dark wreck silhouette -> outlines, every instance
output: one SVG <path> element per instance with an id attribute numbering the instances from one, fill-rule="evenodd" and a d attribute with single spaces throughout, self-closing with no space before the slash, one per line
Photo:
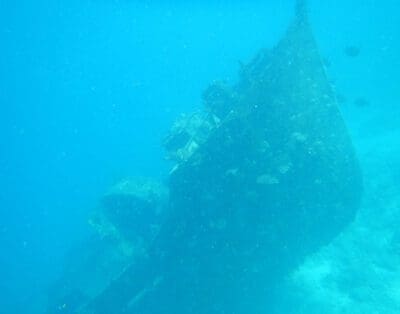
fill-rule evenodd
<path id="1" fill-rule="evenodd" d="M 112 279 L 104 282 L 102 288 L 71 312 L 83 314 L 159 314 L 163 313 L 186 314 L 249 314 L 268 313 L 275 289 L 285 276 L 303 261 L 305 257 L 332 241 L 353 219 L 359 206 L 362 192 L 362 177 L 351 141 L 338 108 L 336 97 L 330 84 L 308 21 L 305 1 L 298 1 L 295 16 L 285 35 L 273 49 L 260 51 L 251 62 L 240 69 L 240 79 L 236 85 L 230 86 L 223 83 L 214 83 L 203 94 L 204 110 L 177 121 L 164 142 L 167 154 L 176 164 L 170 175 L 166 193 L 159 193 L 160 187 L 155 184 L 134 185 L 136 190 L 129 193 L 115 192 L 104 201 L 102 216 L 129 244 L 136 241 L 129 224 L 135 225 L 138 217 L 157 226 L 152 232 L 146 229 L 141 254 L 128 255 Z M 142 216 L 143 211 L 155 213 L 162 203 L 161 214 Z M 147 193 L 138 193 L 146 185 Z M 122 219 L 114 213 L 124 212 Z"/>

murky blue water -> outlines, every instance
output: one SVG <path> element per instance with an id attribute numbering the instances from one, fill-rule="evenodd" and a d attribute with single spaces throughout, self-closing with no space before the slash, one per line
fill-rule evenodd
<path id="1" fill-rule="evenodd" d="M 1 313 L 44 313 L 49 287 L 62 274 L 66 253 L 93 232 L 87 222 L 102 196 L 110 187 L 126 177 L 150 176 L 166 182 L 172 163 L 165 161 L 161 141 L 176 118 L 201 107 L 201 94 L 215 78 L 235 83 L 240 63 L 249 61 L 259 49 L 274 46 L 283 35 L 293 15 L 294 1 L 197 1 L 190 3 L 175 1 L 86 0 L 80 1 L 0 1 L 0 302 Z M 397 226 L 400 221 L 400 159 L 399 54 L 400 4 L 394 0 L 314 1 L 309 4 L 311 24 L 331 81 L 338 95 L 341 111 L 348 127 L 364 173 L 365 187 L 364 201 L 355 221 L 333 242 L 309 258 L 286 277 L 277 298 L 279 313 L 396 313 L 400 306 L 400 237 Z"/>

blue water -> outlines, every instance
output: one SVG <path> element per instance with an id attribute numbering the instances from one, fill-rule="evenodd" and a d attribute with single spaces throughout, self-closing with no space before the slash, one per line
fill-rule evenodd
<path id="1" fill-rule="evenodd" d="M 248 1 L 138 1 L 120 0 L 22 1 L 0 0 L 0 301 L 0 313 L 41 313 L 46 289 L 61 271 L 63 261 L 68 249 L 90 232 L 87 223 L 90 212 L 107 189 L 122 177 L 142 175 L 165 179 L 171 165 L 164 160 L 160 143 L 175 118 L 185 112 L 190 112 L 201 107 L 201 93 L 214 78 L 235 82 L 240 61 L 248 61 L 260 48 L 273 46 L 282 36 L 293 14 L 294 0 Z M 314 1 L 310 1 L 311 22 L 322 54 L 331 63 L 328 72 L 338 91 L 348 100 L 341 108 L 356 146 L 361 152 L 366 147 L 372 151 L 385 146 L 398 146 L 400 118 L 399 60 L 400 50 L 400 3 L 395 0 Z M 344 48 L 350 45 L 360 46 L 360 55 L 354 58 L 345 55 Z M 369 101 L 366 107 L 355 106 L 352 101 L 361 97 Z M 383 140 L 373 145 L 379 135 Z"/>

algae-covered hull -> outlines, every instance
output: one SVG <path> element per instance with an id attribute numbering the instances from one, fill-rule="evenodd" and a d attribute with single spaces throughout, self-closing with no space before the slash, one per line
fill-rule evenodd
<path id="1" fill-rule="evenodd" d="M 333 90 L 329 82 L 309 25 L 303 2 L 299 2 L 296 16 L 283 39 L 270 51 L 261 51 L 251 63 L 242 68 L 240 81 L 233 87 L 214 83 L 204 94 L 205 109 L 194 123 L 184 123 L 169 136 L 166 145 L 177 163 L 169 179 L 169 199 L 164 220 L 158 234 L 143 257 L 135 259 L 129 268 L 100 294 L 81 309 L 79 313 L 113 314 L 124 313 L 150 314 L 173 313 L 208 314 L 212 313 L 247 314 L 268 312 L 276 285 L 308 255 L 329 242 L 351 222 L 359 206 L 362 188 L 361 175 L 352 144 L 339 111 Z"/>

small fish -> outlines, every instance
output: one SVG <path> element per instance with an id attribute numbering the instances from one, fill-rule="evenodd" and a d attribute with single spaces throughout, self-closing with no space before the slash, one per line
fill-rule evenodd
<path id="1" fill-rule="evenodd" d="M 344 52 L 346 56 L 354 58 L 359 56 L 361 51 L 360 47 L 356 46 L 347 46 L 346 48 L 345 46 Z"/>

